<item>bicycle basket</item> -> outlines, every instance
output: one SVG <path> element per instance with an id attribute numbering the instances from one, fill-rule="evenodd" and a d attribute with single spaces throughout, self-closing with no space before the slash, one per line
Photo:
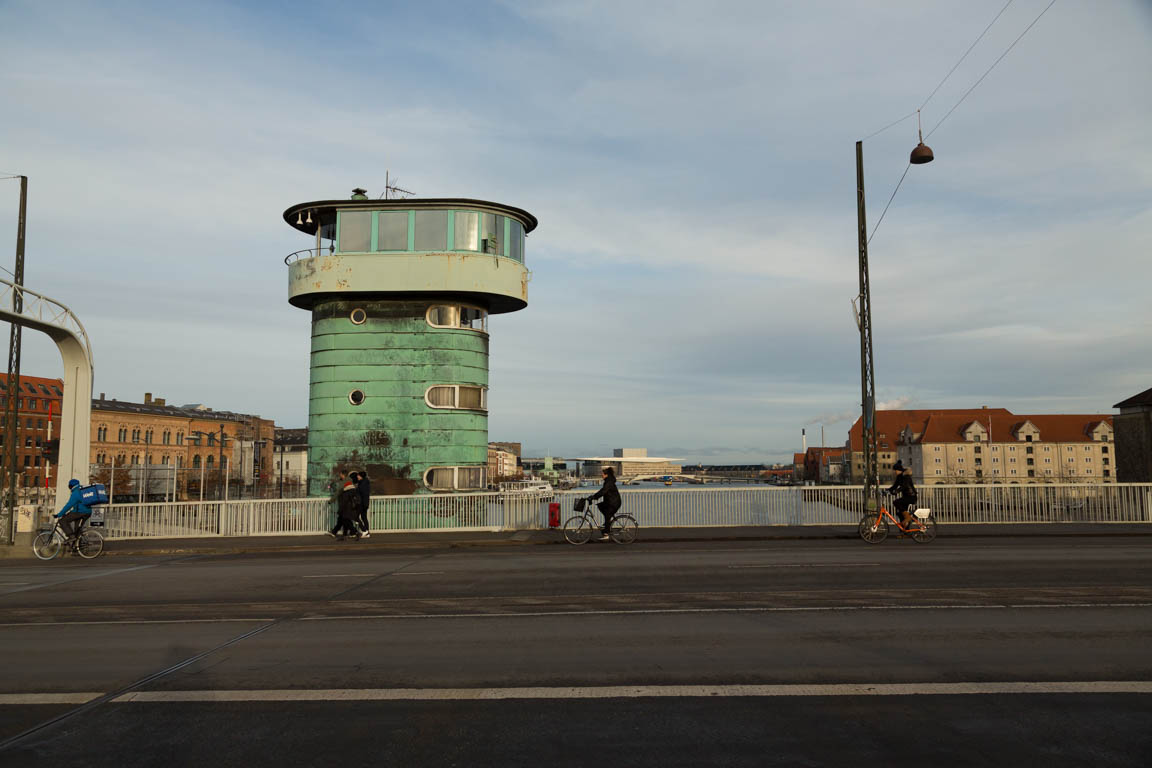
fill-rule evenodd
<path id="1" fill-rule="evenodd" d="M 586 506 L 586 499 L 582 498 L 575 499 L 574 507 L 574 511 L 579 512 L 583 512 Z"/>

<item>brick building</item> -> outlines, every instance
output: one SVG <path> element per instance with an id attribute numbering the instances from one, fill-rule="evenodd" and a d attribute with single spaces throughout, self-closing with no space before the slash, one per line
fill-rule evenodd
<path id="1" fill-rule="evenodd" d="M 263 489 L 261 495 L 270 495 L 273 482 L 272 461 L 275 445 L 275 428 L 273 422 L 254 415 L 212 410 L 202 405 L 172 406 L 146 392 L 142 403 L 106 399 L 103 393 L 92 402 L 91 439 L 91 471 L 94 478 L 112 486 L 112 493 L 120 497 L 155 498 L 192 498 L 199 497 L 203 483 L 206 499 L 219 495 L 227 478 L 230 495 L 250 494 L 256 486 Z"/>
<path id="2" fill-rule="evenodd" d="M 10 397 L 15 397 L 17 402 L 16 430 L 16 467 L 19 477 L 17 488 L 30 489 L 41 487 L 55 488 L 55 467 L 50 467 L 46 454 L 49 438 L 59 438 L 63 380 L 57 379 L 20 375 L 17 393 L 9 393 L 7 383 L 7 377 L 0 377 L 0 410 L 4 414 L 0 419 L 0 446 L 9 431 L 7 412 Z M 1 482 L 6 488 L 7 480 L 7 466 Z"/>

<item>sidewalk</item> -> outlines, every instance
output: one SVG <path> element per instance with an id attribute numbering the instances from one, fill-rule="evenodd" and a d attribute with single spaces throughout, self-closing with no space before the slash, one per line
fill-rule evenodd
<path id="1" fill-rule="evenodd" d="M 104 556 L 134 556 L 192 554 L 231 554 L 360 550 L 376 551 L 426 549 L 513 548 L 567 544 L 559 530 L 490 532 L 458 531 L 407 533 L 376 532 L 366 541 L 337 541 L 324 534 L 313 535 L 112 540 L 106 543 Z M 664 543 L 859 539 L 854 525 L 825 526 L 686 527 L 641 529 L 636 546 Z M 1048 537 L 1106 537 L 1111 539 L 1152 536 L 1152 524 L 1051 523 L 1047 524 L 963 524 L 941 525 L 938 543 L 957 538 Z M 0 547 L 0 560 L 6 556 L 22 557 L 22 552 L 4 553 L 5 547 Z"/>

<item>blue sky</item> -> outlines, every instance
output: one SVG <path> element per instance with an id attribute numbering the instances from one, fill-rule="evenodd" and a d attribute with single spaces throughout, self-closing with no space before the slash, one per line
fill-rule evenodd
<path id="1" fill-rule="evenodd" d="M 0 2 L 0 170 L 31 177 L 26 284 L 75 308 L 94 342 L 96 391 L 130 401 L 149 391 L 170 401 L 259 413 L 289 427 L 306 424 L 309 316 L 287 304 L 284 254 L 309 245 L 279 217 L 294 202 L 344 196 L 357 185 L 379 195 L 387 169 L 417 195 L 478 197 L 527 208 L 541 219 L 526 248 L 532 276 L 528 309 L 492 318 L 491 439 L 523 441 L 527 452 L 592 455 L 623 445 L 708 462 L 781 460 L 798 448 L 801 427 L 840 444 L 859 403 L 859 345 L 849 303 L 857 291 L 854 141 L 918 108 L 1005 1 L 919 2 L 192 3 Z M 1020 412 L 1111 412 L 1111 404 L 1152 385 L 1152 312 L 1148 292 L 1152 238 L 1152 88 L 1152 9 L 1147 2 L 1059 0 L 929 140 L 938 160 L 911 170 L 871 245 L 877 384 L 881 401 L 922 407 L 1004 406 Z M 927 133 L 1046 5 L 1048 0 L 1016 0 L 923 110 Z M 913 118 L 865 142 L 869 223 L 874 226 L 917 141 Z M 60 361 L 50 341 L 27 332 L 23 372 L 59 376 Z M 18 184 L 0 180 L 0 245 L 14 243 Z"/>

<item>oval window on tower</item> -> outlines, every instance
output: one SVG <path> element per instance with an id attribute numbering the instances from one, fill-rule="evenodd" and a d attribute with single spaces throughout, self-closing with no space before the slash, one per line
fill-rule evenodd
<path id="1" fill-rule="evenodd" d="M 365 399 L 365 393 L 359 389 L 354 389 L 349 393 L 348 398 L 349 401 L 352 405 L 357 406 L 361 405 Z"/>
<path id="2" fill-rule="evenodd" d="M 354 308 L 350 314 L 350 319 L 353 324 L 360 325 L 365 324 L 367 317 L 366 311 L 362 308 Z"/>

